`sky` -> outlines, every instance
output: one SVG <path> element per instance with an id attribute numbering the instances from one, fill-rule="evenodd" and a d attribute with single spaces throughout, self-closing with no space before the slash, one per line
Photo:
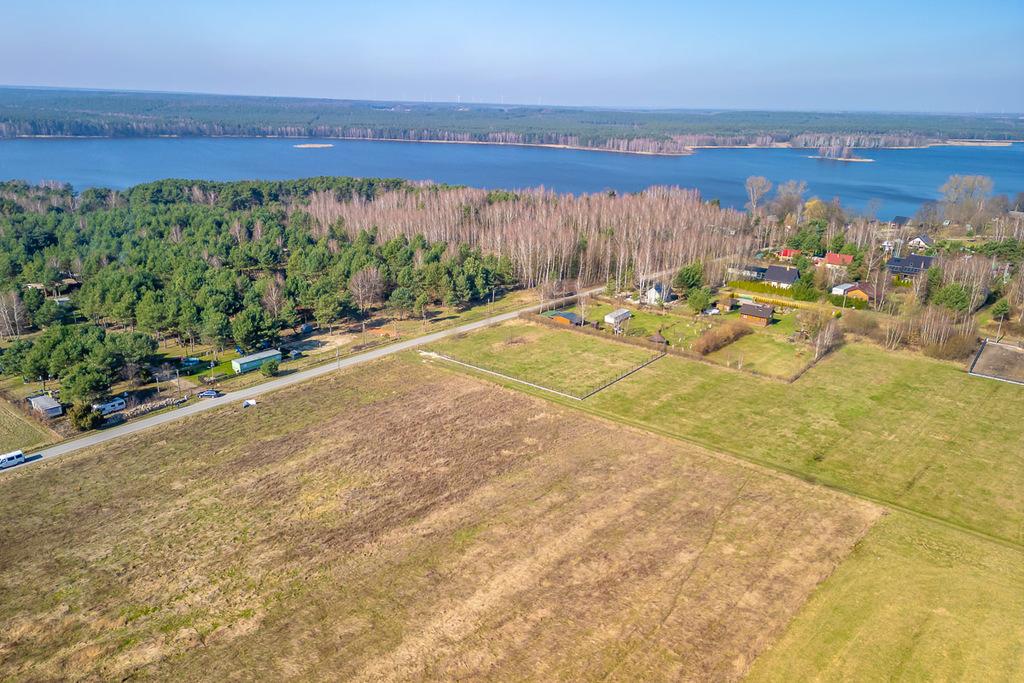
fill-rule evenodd
<path id="1" fill-rule="evenodd" d="M 361 99 L 450 101 L 626 107 L 979 112 L 1024 112 L 1024 0 L 915 0 L 708 2 L 633 0 L 464 2 L 391 0 L 385 3 L 314 0 L 145 0 L 138 2 L 99 0 L 3 0 L 0 84 Z"/>

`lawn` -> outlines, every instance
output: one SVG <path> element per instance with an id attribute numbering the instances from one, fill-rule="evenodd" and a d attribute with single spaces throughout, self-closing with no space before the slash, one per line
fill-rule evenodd
<path id="1" fill-rule="evenodd" d="M 777 334 L 764 330 L 756 330 L 755 333 L 745 336 L 725 347 L 706 356 L 708 360 L 727 366 L 776 377 L 788 379 L 801 370 L 813 359 L 813 353 L 806 344 L 789 342 Z"/>
<path id="2" fill-rule="evenodd" d="M 759 682 L 820 681 L 941 680 L 1024 681 L 1024 556 L 1018 551 L 898 511 L 877 524 L 807 603 L 779 643 L 757 661 L 748 680 Z"/>
<path id="3" fill-rule="evenodd" d="M 878 507 L 676 441 L 653 436 L 418 361 L 413 355 L 357 368 L 269 395 L 250 411 L 232 405 L 85 452 L 0 475 L 0 567 L 0 679 L 41 680 L 67 679 L 516 680 L 736 680 L 781 634 L 806 600 L 878 518 Z"/>
<path id="4" fill-rule="evenodd" d="M 630 307 L 631 317 L 624 329 L 626 335 L 645 338 L 659 332 L 668 340 L 671 346 L 682 349 L 688 349 L 693 341 L 712 324 L 711 319 L 698 320 L 689 314 L 688 309 L 678 309 L 672 312 L 633 308 Z M 592 302 L 586 307 L 586 319 L 590 321 L 603 321 L 605 315 L 622 306 L 612 305 L 602 302 Z M 579 314 L 579 306 L 568 309 Z"/>
<path id="5" fill-rule="evenodd" d="M 431 350 L 465 362 L 575 396 L 581 396 L 653 357 L 654 353 L 646 349 L 566 329 L 559 329 L 518 319 L 486 328 L 469 335 L 460 335 L 431 346 Z"/>
<path id="6" fill-rule="evenodd" d="M 17 413 L 16 409 L 0 400 L 0 453 L 5 453 L 18 449 L 27 451 L 35 447 L 41 446 L 57 438 L 54 434 Z"/>

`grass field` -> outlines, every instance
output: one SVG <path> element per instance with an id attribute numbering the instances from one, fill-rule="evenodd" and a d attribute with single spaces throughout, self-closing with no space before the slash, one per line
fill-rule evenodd
<path id="1" fill-rule="evenodd" d="M 1021 546 L 1024 421 L 1020 420 L 1024 388 L 970 377 L 960 367 L 907 353 L 890 353 L 868 345 L 849 345 L 791 384 L 782 384 L 670 356 L 588 400 L 578 408 L 723 449 L 922 514 L 895 509 L 860 542 L 851 556 L 821 585 L 781 639 L 751 669 L 752 681 L 828 680 L 965 680 L 1014 681 L 1024 679 L 1024 550 Z"/>
<path id="2" fill-rule="evenodd" d="M 910 680 L 1021 681 L 1024 677 L 1024 556 L 1021 552 L 897 511 L 878 523 L 808 602 L 780 641 L 758 660 L 748 680 L 773 682 L 842 680 L 849 681 Z"/>
<path id="3" fill-rule="evenodd" d="M 908 353 L 892 353 L 870 345 L 850 343 L 822 361 L 793 384 L 783 384 L 670 355 L 588 399 L 586 409 L 775 466 L 891 504 L 898 505 L 1019 544 L 1024 542 L 1024 498 L 1019 493 L 1024 474 L 1021 446 L 1024 442 L 1024 422 L 1021 418 L 1024 387 L 970 377 L 959 366 Z M 530 362 L 539 367 L 558 365 L 568 356 L 565 349 L 540 336 L 531 344 Z M 460 352 L 470 356 L 494 343 L 491 336 L 473 334 L 459 340 Z"/>
<path id="4" fill-rule="evenodd" d="M 682 349 L 688 349 L 694 340 L 712 324 L 709 320 L 699 321 L 690 316 L 687 309 L 670 312 L 646 310 L 635 308 L 630 308 L 632 315 L 625 328 L 625 333 L 630 336 L 648 337 L 660 331 L 672 346 Z M 587 306 L 586 317 L 588 321 L 603 321 L 605 315 L 620 307 L 600 302 L 593 302 Z M 569 309 L 579 314 L 579 306 Z"/>
<path id="5" fill-rule="evenodd" d="M 17 449 L 27 450 L 47 443 L 57 438 L 53 434 L 17 413 L 15 409 L 0 400 L 0 453 L 5 453 Z"/>
<path id="6" fill-rule="evenodd" d="M 813 353 L 806 345 L 787 341 L 774 334 L 762 330 L 741 338 L 725 347 L 706 356 L 708 360 L 727 366 L 781 378 L 789 378 L 809 364 L 813 358 Z"/>
<path id="7" fill-rule="evenodd" d="M 0 477 L 0 678 L 30 680 L 72 678 L 412 680 L 416 679 L 737 679 L 779 636 L 807 598 L 879 516 L 877 507 L 675 441 L 656 437 L 410 359 L 382 362 L 273 394 L 245 413 L 233 406 Z"/>
<path id="8" fill-rule="evenodd" d="M 1024 442 L 1024 422 L 1021 418 L 1023 387 L 969 377 L 960 367 L 910 354 L 893 354 L 872 346 L 850 344 L 824 360 L 794 383 L 785 385 L 669 356 L 588 400 L 589 408 L 788 469 L 888 503 L 897 504 L 1018 543 L 1024 542 L 1024 498 L 1019 493 L 1024 474 L 1021 446 Z"/>
<path id="9" fill-rule="evenodd" d="M 432 350 L 462 361 L 572 395 L 581 396 L 653 357 L 654 351 L 576 332 L 553 328 L 518 319 L 477 331 L 470 335 L 461 335 L 431 346 Z"/>

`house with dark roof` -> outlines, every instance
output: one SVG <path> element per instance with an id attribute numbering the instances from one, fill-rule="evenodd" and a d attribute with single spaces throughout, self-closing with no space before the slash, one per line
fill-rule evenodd
<path id="1" fill-rule="evenodd" d="M 768 326 L 772 321 L 774 312 L 774 308 L 769 305 L 753 303 L 743 303 L 740 308 L 739 312 L 740 318 L 744 321 L 757 326 Z"/>
<path id="2" fill-rule="evenodd" d="M 910 222 L 910 218 L 903 216 L 895 216 L 891 222 L 892 227 L 901 228 L 905 226 Z"/>
<path id="3" fill-rule="evenodd" d="M 783 266 L 773 265 L 768 267 L 764 276 L 763 280 L 767 283 L 774 286 L 787 289 L 793 286 L 799 279 L 800 276 L 798 268 Z"/>
<path id="4" fill-rule="evenodd" d="M 890 259 L 887 264 L 887 267 L 892 274 L 904 277 L 914 277 L 931 267 L 935 257 L 911 254 L 905 257 L 895 257 Z"/>
<path id="5" fill-rule="evenodd" d="M 741 279 L 757 281 L 763 280 L 767 268 L 762 266 L 746 264 L 738 267 L 731 267 L 728 269 L 729 273 Z"/>
<path id="6" fill-rule="evenodd" d="M 933 240 L 926 234 L 921 234 L 908 242 L 908 247 L 915 249 L 926 249 L 932 247 L 934 244 Z"/>

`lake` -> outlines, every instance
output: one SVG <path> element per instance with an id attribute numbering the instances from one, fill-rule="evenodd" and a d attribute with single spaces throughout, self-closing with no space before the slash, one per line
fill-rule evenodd
<path id="1" fill-rule="evenodd" d="M 865 150 L 862 155 L 876 160 L 872 163 L 853 163 L 810 159 L 808 150 L 776 149 L 707 149 L 685 157 L 663 157 L 528 147 L 361 141 L 242 138 L 163 138 L 155 139 L 21 139 L 0 141 L 0 179 L 65 181 L 80 190 L 92 186 L 122 188 L 167 177 L 219 180 L 295 178 L 322 175 L 408 178 L 482 187 L 515 189 L 542 186 L 561 192 L 637 191 L 656 184 L 698 188 L 706 199 L 717 198 L 725 205 L 741 208 L 746 200 L 743 181 L 750 175 L 764 175 L 777 184 L 788 179 L 807 180 L 810 196 L 841 199 L 844 205 L 862 211 L 875 201 L 880 218 L 914 214 L 923 202 L 938 198 L 938 188 L 950 174 L 979 174 L 993 177 L 996 192 L 1011 195 L 1024 190 L 1024 143 L 1003 147 L 936 147 L 906 150 Z M 330 148 L 295 148 L 298 143 L 333 144 Z"/>

